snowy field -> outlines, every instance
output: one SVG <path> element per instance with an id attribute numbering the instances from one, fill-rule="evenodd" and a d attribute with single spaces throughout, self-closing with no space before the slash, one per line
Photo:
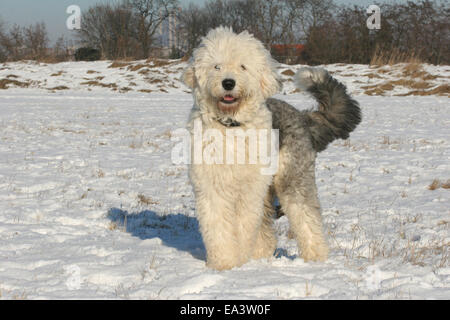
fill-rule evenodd
<path id="1" fill-rule="evenodd" d="M 287 218 L 283 217 L 275 222 L 280 243 L 274 257 L 268 260 L 254 261 L 233 270 L 219 272 L 205 268 L 205 250 L 198 230 L 193 193 L 188 181 L 186 165 L 172 165 L 171 152 L 177 141 L 171 131 L 185 126 L 193 98 L 173 79 L 176 87 L 159 92 L 144 92 L 97 87 L 90 91 L 81 86 L 62 90 L 51 90 L 34 87 L 0 90 L 0 299 L 346 299 L 450 299 L 450 138 L 450 104 L 447 96 L 383 96 L 355 95 L 363 111 L 363 121 L 347 141 L 338 140 L 318 156 L 316 173 L 326 232 L 331 250 L 329 260 L 323 263 L 305 263 L 297 254 L 295 240 L 289 239 Z M 277 95 L 301 109 L 311 107 L 314 101 L 302 94 Z M 15 74 L 10 63 L 0 73 Z M 12 79 L 25 78 L 23 71 L 17 71 Z M 363 78 L 340 78 L 348 84 Z M 94 66 L 84 66 L 84 73 Z M 41 74 L 41 80 L 52 78 Z"/>

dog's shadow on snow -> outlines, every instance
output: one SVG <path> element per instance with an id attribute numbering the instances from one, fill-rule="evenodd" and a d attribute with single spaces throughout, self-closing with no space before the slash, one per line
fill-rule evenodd
<path id="1" fill-rule="evenodd" d="M 160 215 L 153 211 L 149 210 L 133 213 L 117 208 L 112 208 L 108 210 L 107 217 L 115 224 L 116 228 L 130 234 L 143 240 L 157 238 L 161 239 L 164 245 L 183 251 L 190 253 L 194 258 L 205 261 L 206 259 L 206 252 L 199 229 L 198 220 L 194 217 L 190 217 L 180 213 Z M 298 256 L 289 254 L 287 250 L 282 248 L 277 248 L 274 253 L 274 258 L 280 258 L 284 257 L 292 261 Z"/>
<path id="2" fill-rule="evenodd" d="M 161 239 L 164 245 L 183 251 L 190 253 L 194 258 L 206 261 L 206 251 L 199 230 L 198 222 L 196 218 L 187 216 L 183 214 L 170 214 L 160 215 L 153 211 L 147 210 L 135 213 L 130 213 L 124 210 L 117 208 L 110 208 L 106 216 L 116 225 L 118 229 L 128 233 L 143 240 L 157 238 Z"/>

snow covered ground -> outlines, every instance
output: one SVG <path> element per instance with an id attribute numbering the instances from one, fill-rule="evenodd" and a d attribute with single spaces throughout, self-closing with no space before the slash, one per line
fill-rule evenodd
<path id="1" fill-rule="evenodd" d="M 233 270 L 218 272 L 205 268 L 205 253 L 195 216 L 194 198 L 188 180 L 186 166 L 171 164 L 171 150 L 177 142 L 172 130 L 184 127 L 193 100 L 178 81 L 180 67 L 175 65 L 161 91 L 156 80 L 152 93 L 145 92 L 149 82 L 137 82 L 134 90 L 119 90 L 127 84 L 112 87 L 79 85 L 79 75 L 114 72 L 121 68 L 108 68 L 104 61 L 100 65 L 68 63 L 64 83 L 51 80 L 50 74 L 61 69 L 61 64 L 44 67 L 0 65 L 0 78 L 31 81 L 23 69 L 50 88 L 72 83 L 63 90 L 48 90 L 37 84 L 28 87 L 0 90 L 0 298 L 7 299 L 128 299 L 450 299 L 450 201 L 448 185 L 450 177 L 450 104 L 447 96 L 401 96 L 403 88 L 385 91 L 387 96 L 365 95 L 356 81 L 365 81 L 360 71 L 368 66 L 350 66 L 358 71 L 355 77 L 341 77 L 360 102 L 364 120 L 348 140 L 335 142 L 318 156 L 316 172 L 326 231 L 331 250 L 329 261 L 322 263 L 305 263 L 297 254 L 295 241 L 288 238 L 288 224 L 285 216 L 275 222 L 279 241 L 275 256 L 268 260 L 254 261 Z M 301 109 L 313 106 L 313 101 L 302 94 L 277 95 Z M 111 75 L 111 83 L 120 83 L 127 75 Z M 435 71 L 448 79 L 448 66 Z M 334 65 L 328 69 L 338 74 L 338 68 L 352 68 Z"/>

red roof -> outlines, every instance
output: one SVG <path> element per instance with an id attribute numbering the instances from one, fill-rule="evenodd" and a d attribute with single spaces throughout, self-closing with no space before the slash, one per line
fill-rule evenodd
<path id="1" fill-rule="evenodd" d="M 272 48 L 280 51 L 290 49 L 295 49 L 299 51 L 301 51 L 304 49 L 304 45 L 300 44 L 275 44 L 271 46 L 273 47 Z"/>

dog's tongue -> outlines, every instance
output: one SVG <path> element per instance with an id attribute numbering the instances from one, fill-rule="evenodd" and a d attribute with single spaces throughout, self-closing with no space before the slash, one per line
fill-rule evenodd
<path id="1" fill-rule="evenodd" d="M 223 99 L 226 101 L 233 101 L 234 99 L 234 97 L 230 95 L 225 95 Z"/>

